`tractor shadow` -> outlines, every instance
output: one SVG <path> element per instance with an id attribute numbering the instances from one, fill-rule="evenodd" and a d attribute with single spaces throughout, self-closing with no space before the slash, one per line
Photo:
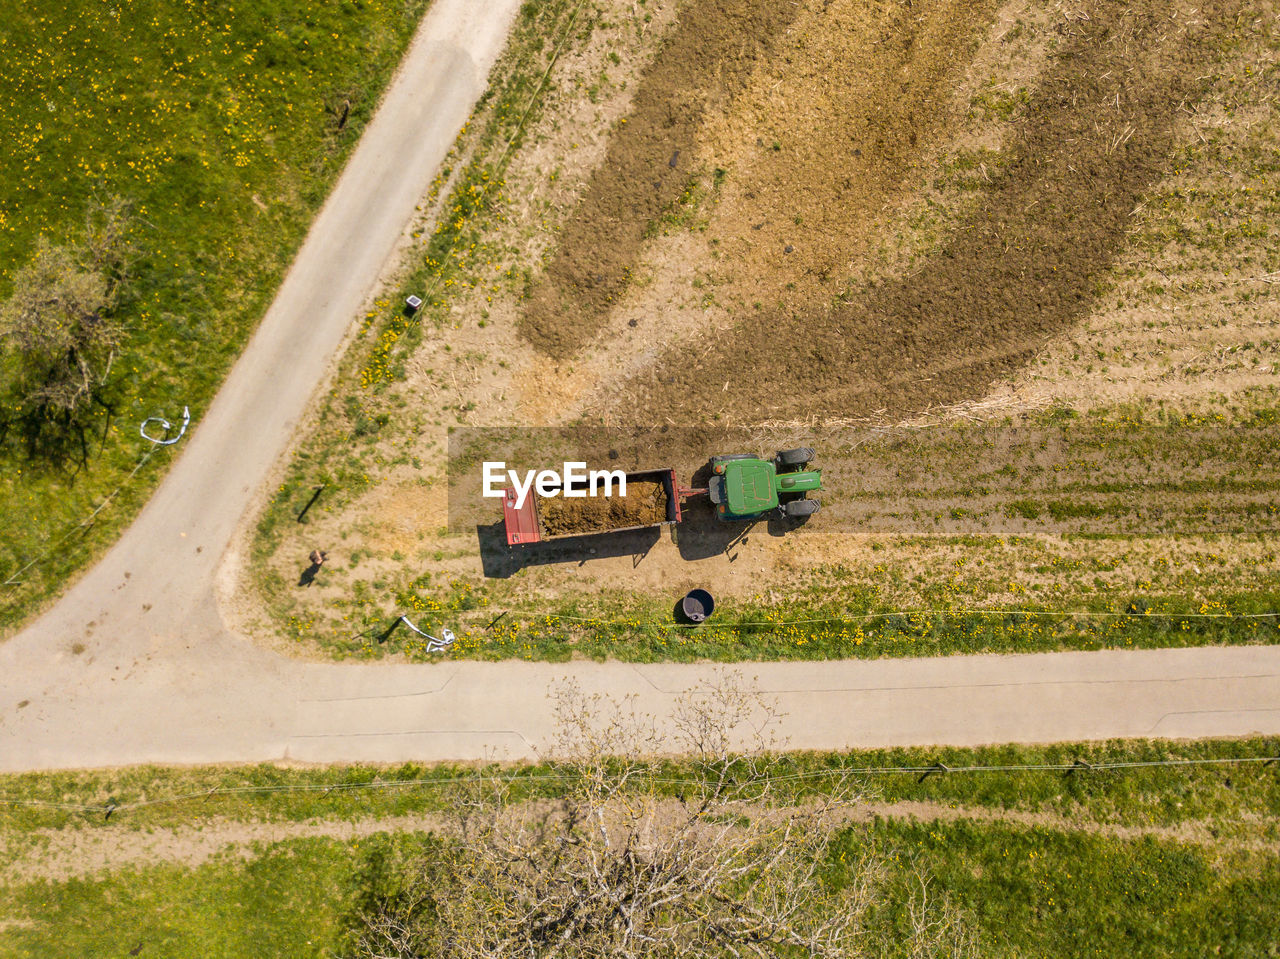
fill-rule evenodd
<path id="1" fill-rule="evenodd" d="M 684 505 L 682 523 L 673 528 L 673 537 L 681 557 L 687 561 L 694 561 L 727 554 L 731 563 L 737 559 L 737 547 L 748 542 L 750 534 L 760 526 L 760 521 L 723 522 L 717 519 L 709 499 L 705 497 L 690 498 Z"/>
<path id="2" fill-rule="evenodd" d="M 593 560 L 630 556 L 637 567 L 661 537 L 661 528 L 655 527 L 612 533 L 600 533 L 516 546 L 508 546 L 503 521 L 476 527 L 484 577 L 500 579 L 508 578 L 523 568 L 575 562 L 581 567 Z"/>
<path id="3" fill-rule="evenodd" d="M 682 558 L 687 561 L 695 561 L 723 555 L 732 563 L 738 558 L 737 548 L 748 543 L 750 535 L 763 529 L 771 536 L 781 537 L 803 525 L 808 518 L 790 519 L 775 515 L 748 521 L 725 522 L 717 519 L 709 497 L 704 495 L 687 498 L 683 508 L 683 522 L 673 528 L 673 537 Z M 699 467 L 692 476 L 693 488 L 706 488 L 711 474 L 710 462 Z"/>
<path id="4" fill-rule="evenodd" d="M 762 531 L 773 537 L 784 537 L 806 523 L 809 518 L 789 519 L 775 515 L 751 521 L 724 522 L 717 519 L 709 501 L 704 497 L 687 501 L 684 508 L 684 521 L 673 529 L 673 537 L 682 558 L 687 561 L 695 561 L 723 555 L 732 563 L 738 559 L 738 547 L 749 543 L 751 535 Z"/>
<path id="5" fill-rule="evenodd" d="M 747 542 L 750 533 L 759 521 L 723 522 L 716 518 L 713 506 L 708 495 L 688 497 L 683 506 L 683 521 L 673 529 L 673 539 L 682 558 L 687 561 L 694 561 L 727 554 L 731 562 L 737 559 L 736 547 Z M 705 462 L 692 473 L 691 482 L 695 489 L 706 489 L 713 471 L 709 462 Z"/>

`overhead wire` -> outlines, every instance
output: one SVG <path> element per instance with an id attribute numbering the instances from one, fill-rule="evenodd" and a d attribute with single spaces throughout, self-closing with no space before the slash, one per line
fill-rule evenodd
<path id="1" fill-rule="evenodd" d="M 578 774 L 554 772 L 528 774 L 516 773 L 497 774 L 351 782 L 227 786 L 135 801 L 95 803 L 71 803 L 0 796 L 0 806 L 46 808 L 89 813 L 116 813 L 164 805 L 174 805 L 219 797 L 316 792 L 321 793 L 477 784 L 566 783 L 582 779 Z M 1280 756 L 1255 755 L 1249 756 L 1155 759 L 1087 762 L 1078 758 L 1070 762 L 948 765 L 938 762 L 928 765 L 830 766 L 819 769 L 768 775 L 767 783 L 794 783 L 838 777 L 853 778 L 897 775 L 1016 774 L 1040 772 L 1085 773 L 1147 769 L 1263 765 L 1280 764 Z M 645 780 L 653 785 L 674 786 L 696 786 L 696 779 L 656 776 Z"/>

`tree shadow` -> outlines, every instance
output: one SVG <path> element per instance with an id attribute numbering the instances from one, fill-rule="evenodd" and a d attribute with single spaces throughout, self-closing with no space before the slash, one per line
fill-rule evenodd
<path id="1" fill-rule="evenodd" d="M 64 473 L 72 484 L 80 472 L 87 469 L 94 454 L 91 449 L 97 425 L 92 423 L 93 409 L 100 409 L 102 413 L 102 433 L 96 440 L 99 454 L 104 449 L 115 417 L 115 404 L 96 394 L 89 406 L 75 410 L 64 410 L 46 404 L 22 408 L 14 415 L 0 417 L 0 447 L 12 442 L 21 449 L 20 455 L 34 468 Z"/>

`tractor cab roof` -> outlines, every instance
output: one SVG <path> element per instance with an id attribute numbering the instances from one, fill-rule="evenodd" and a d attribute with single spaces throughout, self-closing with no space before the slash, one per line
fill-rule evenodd
<path id="1" fill-rule="evenodd" d="M 777 492 L 775 488 L 775 468 L 772 462 L 756 459 L 730 461 L 724 464 L 724 490 L 729 512 L 736 515 L 748 515 L 762 512 L 776 508 L 778 504 Z"/>

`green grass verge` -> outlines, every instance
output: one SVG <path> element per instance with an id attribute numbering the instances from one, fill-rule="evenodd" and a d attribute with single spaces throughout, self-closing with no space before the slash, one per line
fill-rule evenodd
<path id="1" fill-rule="evenodd" d="M 0 444 L 0 580 L 35 560 L 41 560 L 0 591 L 0 633 L 17 625 L 120 532 L 161 476 L 170 453 L 152 458 L 87 529 L 76 531 L 92 510 L 125 481 L 145 450 L 137 426 L 147 416 L 164 413 L 172 420 L 189 404 L 196 423 L 272 296 L 305 230 L 355 143 L 425 8 L 428 0 L 368 0 L 320 5 L 293 0 L 205 8 L 172 0 L 138 0 L 122 8 L 77 0 L 57 5 L 5 3 L 0 48 L 0 106 L 8 131 L 0 156 L 0 296 L 43 234 L 58 242 L 75 236 L 91 197 L 118 194 L 134 202 L 141 257 L 123 314 L 132 332 L 127 348 L 114 365 L 115 416 L 88 468 L 75 475 L 27 462 L 17 441 Z"/>
<path id="2" fill-rule="evenodd" d="M 254 959 L 261 957 L 324 956 L 342 939 L 343 913 L 351 908 L 353 879 L 358 870 L 360 851 L 355 843 L 308 839 L 278 843 L 257 851 L 247 862 L 231 856 L 193 868 L 165 865 L 110 873 L 104 877 L 6 885 L 0 893 L 0 912 L 12 925 L 0 935 L 0 957 L 123 956 L 138 948 L 138 955 L 184 959 L 194 956 Z"/>
<path id="3" fill-rule="evenodd" d="M 1275 851 L 1237 854 L 1224 863 L 1217 852 L 1151 838 L 1128 841 L 1084 833 L 970 822 L 909 824 L 883 821 L 870 830 L 870 839 L 895 857 L 888 888 L 872 921 L 880 930 L 906 932 L 906 905 L 913 891 L 905 865 L 918 863 L 930 876 L 933 896 L 945 890 L 976 930 L 979 954 L 985 957 L 1137 957 L 1272 956 L 1280 942 L 1274 923 L 1275 888 L 1280 879 L 1280 858 Z M 844 864 L 853 861 L 866 840 L 860 832 L 849 832 L 831 848 L 833 882 L 845 880 Z"/>
<path id="4" fill-rule="evenodd" d="M 566 661 L 574 658 L 613 659 L 632 662 L 773 661 L 1205 646 L 1280 643 L 1280 590 L 1210 591 L 1187 596 L 1155 587 L 1109 590 L 1105 594 L 1051 601 L 1039 597 L 985 604 L 975 612 L 965 598 L 939 584 L 935 600 L 919 606 L 887 602 L 880 588 L 846 580 L 843 567 L 817 568 L 808 584 L 785 602 L 738 601 L 698 627 L 676 624 L 669 598 L 574 593 L 533 603 L 527 596 L 514 597 L 505 583 L 448 580 L 437 585 L 427 573 L 387 598 L 361 585 L 352 598 L 338 601 L 332 618 L 319 620 L 293 614 L 285 623 L 286 635 L 299 643 L 317 643 L 337 658 L 378 658 L 399 653 L 416 662 L 448 658 Z M 433 636 L 444 626 L 456 633 L 456 642 L 445 654 L 428 649 L 427 641 L 402 626 L 386 634 L 402 610 Z"/>
<path id="5" fill-rule="evenodd" d="M 1274 891 L 1280 881 L 1280 857 L 1273 851 L 1229 854 L 1155 838 L 1126 840 L 1081 832 L 968 821 L 921 823 L 883 821 L 836 835 L 821 880 L 838 886 L 851 878 L 850 867 L 871 844 L 887 861 L 885 891 L 870 917 L 870 929 L 888 955 L 897 955 L 891 945 L 906 928 L 913 867 L 922 866 L 929 875 L 934 897 L 944 889 L 974 927 L 982 956 L 1140 957 L 1265 956 L 1275 955 Z M 0 957 L 121 956 L 140 945 L 147 956 L 328 956 L 340 951 L 359 901 L 386 879 L 384 863 L 397 854 L 428 847 L 420 837 L 372 836 L 360 843 L 310 839 L 278 843 L 244 863 L 231 857 L 192 869 L 159 866 L 70 881 L 10 884 L 0 892 L 0 917 L 9 924 L 0 943 Z"/>
<path id="6" fill-rule="evenodd" d="M 395 766 L 354 766 L 299 769 L 272 766 L 171 768 L 139 767 L 117 770 L 0 775 L 0 799 L 93 807 L 89 809 L 55 808 L 45 805 L 0 805 L 0 834 L 12 841 L 43 829 L 80 828 L 114 831 L 197 825 L 214 819 L 237 821 L 298 821 L 317 818 L 364 819 L 448 810 L 465 782 L 480 774 L 511 777 L 514 799 L 554 797 L 562 790 L 554 764 L 494 767 L 406 764 Z M 1240 824 L 1280 815 L 1280 767 L 1254 762 L 1246 765 L 1144 766 L 1113 770 L 990 771 L 926 776 L 914 771 L 872 775 L 861 780 L 870 798 L 888 801 L 917 800 L 1084 817 L 1124 825 L 1174 825 L 1190 821 L 1212 822 L 1230 834 Z M 832 774 L 853 768 L 916 769 L 940 762 L 950 767 L 1031 765 L 1072 766 L 1078 759 L 1091 764 L 1280 757 L 1280 741 L 1255 739 L 1184 742 L 1128 740 L 1036 746 L 863 750 L 840 753 L 791 753 L 781 757 L 780 772 L 792 777 L 778 786 L 781 799 L 798 801 L 823 792 Z M 664 763 L 655 768 L 663 789 L 674 793 L 694 772 L 686 763 Z M 107 819 L 102 810 L 111 801 L 123 808 Z M 1273 822 L 1264 838 L 1280 839 L 1279 825 Z"/>

